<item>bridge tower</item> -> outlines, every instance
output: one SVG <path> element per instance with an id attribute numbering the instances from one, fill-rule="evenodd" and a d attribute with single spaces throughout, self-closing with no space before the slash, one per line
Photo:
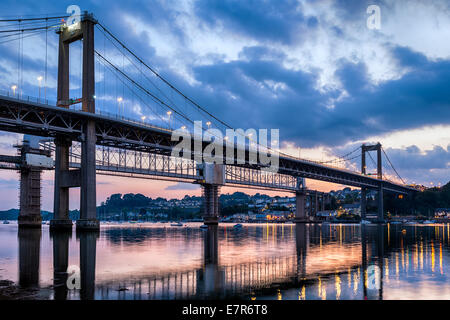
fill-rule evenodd
<path id="1" fill-rule="evenodd" d="M 382 178 L 383 178 L 382 171 L 382 165 L 381 144 L 377 143 L 376 145 L 367 145 L 363 144 L 361 147 L 361 173 L 366 176 L 366 153 L 372 151 L 377 151 L 377 177 L 380 182 L 378 190 L 378 218 L 377 216 L 379 222 L 383 221 L 384 217 L 383 197 Z M 361 216 L 363 219 L 366 217 L 367 195 L 367 188 L 361 187 Z"/>
<path id="2" fill-rule="evenodd" d="M 60 135 L 55 138 L 56 152 L 54 202 L 54 218 L 51 222 L 51 227 L 55 229 L 71 228 L 72 223 L 68 216 L 69 200 L 69 187 L 80 187 L 80 218 L 75 225 L 79 230 L 99 230 L 99 222 L 96 218 L 96 178 L 95 155 L 96 145 L 95 122 L 89 122 L 84 126 L 81 141 L 82 148 L 81 161 L 81 169 L 75 170 L 69 170 L 69 149 L 73 140 L 68 136 Z M 80 22 L 67 26 L 62 26 L 59 32 L 58 84 L 57 91 L 57 106 L 69 109 L 70 104 L 69 87 L 69 60 L 70 44 L 75 41 L 83 40 L 82 101 L 82 111 L 86 112 L 95 113 L 95 81 L 94 32 L 94 26 L 97 22 L 92 15 L 84 12 Z"/>

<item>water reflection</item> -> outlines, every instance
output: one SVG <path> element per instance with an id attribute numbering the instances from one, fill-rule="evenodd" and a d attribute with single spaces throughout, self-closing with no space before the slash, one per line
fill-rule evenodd
<path id="1" fill-rule="evenodd" d="M 35 288 L 39 287 L 39 267 L 41 235 L 41 229 L 30 228 L 30 229 L 18 229 L 19 255 L 19 284 L 21 288 Z"/>
<path id="2" fill-rule="evenodd" d="M 69 266 L 68 264 L 69 254 L 69 241 L 71 237 L 72 233 L 65 231 L 57 231 L 49 233 L 53 241 L 53 276 L 54 300 L 66 300 L 68 291 L 66 286 L 68 275 L 67 270 Z"/>
<path id="3" fill-rule="evenodd" d="M 53 287 L 53 299 L 219 299 L 236 297 L 247 299 L 399 299 L 450 298 L 450 284 L 446 278 L 450 256 L 449 225 L 424 226 L 414 225 L 279 225 L 272 224 L 246 225 L 241 229 L 235 229 L 228 225 L 210 226 L 205 231 L 195 224 L 180 228 L 163 225 L 144 224 L 139 226 L 105 226 L 100 233 L 77 233 L 76 238 L 69 233 L 49 233 L 48 228 L 18 231 L 18 259 L 4 259 L 0 256 L 1 269 L 11 276 L 11 270 L 19 266 L 18 283 L 23 287 Z M 81 290 L 67 290 L 67 270 L 70 265 L 80 265 Z M 2 232 L 7 227 L 3 226 L 0 235 L 3 243 L 14 244 L 13 232 Z M 4 254 L 4 247 L 0 244 L 0 253 Z"/>
<path id="4" fill-rule="evenodd" d="M 80 271 L 81 281 L 80 298 L 83 300 L 90 300 L 94 299 L 95 295 L 95 277 L 96 255 L 96 244 L 99 234 L 98 232 L 92 231 L 87 231 L 85 232 L 77 232 L 77 237 L 80 241 Z"/>

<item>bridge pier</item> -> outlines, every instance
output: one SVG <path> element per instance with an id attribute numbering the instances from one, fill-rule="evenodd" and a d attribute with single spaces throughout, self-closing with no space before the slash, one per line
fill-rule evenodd
<path id="1" fill-rule="evenodd" d="M 378 211 L 377 218 L 379 223 L 385 222 L 384 221 L 384 208 L 383 193 L 383 189 L 381 183 L 380 186 L 378 190 Z"/>
<path id="2" fill-rule="evenodd" d="M 40 228 L 42 224 L 42 219 L 40 210 L 41 206 L 41 175 L 42 169 L 27 162 L 27 155 L 44 155 L 43 151 L 39 149 L 39 145 L 31 145 L 30 141 L 24 140 L 23 145 L 19 146 L 22 161 L 22 165 L 20 169 L 20 207 L 18 219 L 18 227 L 33 227 Z"/>
<path id="3" fill-rule="evenodd" d="M 96 151 L 96 146 L 95 123 L 89 122 L 86 127 L 85 134 L 85 139 L 82 143 L 82 149 L 80 189 L 80 218 L 76 223 L 77 230 L 99 230 L 99 222 L 96 217 L 96 165 L 95 161 Z"/>
<path id="4" fill-rule="evenodd" d="M 361 211 L 361 218 L 364 219 L 366 218 L 367 202 L 367 189 L 365 188 L 361 188 L 361 199 L 360 203 Z"/>
<path id="5" fill-rule="evenodd" d="M 297 191 L 296 194 L 296 211 L 294 221 L 296 223 L 307 223 L 308 221 L 308 216 L 306 210 L 306 192 L 302 190 L 303 191 Z"/>
<path id="6" fill-rule="evenodd" d="M 41 187 L 41 170 L 33 168 L 22 168 L 20 171 L 20 207 L 18 219 L 18 223 L 19 227 L 35 227 L 40 228 L 42 224 L 42 219 L 40 209 Z"/>
<path id="7" fill-rule="evenodd" d="M 55 162 L 54 205 L 54 216 L 50 223 L 50 229 L 72 229 L 72 221 L 69 217 L 69 181 L 66 181 L 70 174 L 69 169 L 69 149 L 72 143 L 69 139 L 59 136 L 54 141 L 56 147 L 55 154 Z"/>
<path id="8" fill-rule="evenodd" d="M 219 209 L 219 200 L 218 202 L 219 194 L 219 186 L 210 184 L 201 185 L 203 189 L 204 205 L 204 224 L 209 225 L 218 225 Z"/>
<path id="9" fill-rule="evenodd" d="M 217 225 L 219 217 L 219 200 L 220 186 L 225 185 L 225 166 L 221 164 L 209 163 L 203 163 L 197 166 L 198 174 L 204 178 L 200 182 L 202 186 L 202 190 L 204 201 L 204 211 L 203 219 L 205 225 Z"/>

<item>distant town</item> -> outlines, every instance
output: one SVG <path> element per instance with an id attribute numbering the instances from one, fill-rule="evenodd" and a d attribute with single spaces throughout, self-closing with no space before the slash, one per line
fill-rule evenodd
<path id="1" fill-rule="evenodd" d="M 130 194 L 113 194 L 97 207 L 97 215 L 101 221 L 202 221 L 203 202 L 201 197 L 187 195 L 181 199 L 167 199 L 159 197 L 154 199 L 141 194 Z M 220 221 L 225 222 L 286 222 L 292 220 L 295 214 L 296 205 L 294 196 L 276 196 L 272 197 L 265 194 L 258 193 L 251 195 L 241 192 L 236 192 L 232 194 L 221 194 L 219 199 L 220 205 Z M 413 198 L 385 194 L 385 219 L 391 219 L 398 217 L 414 219 L 450 219 L 450 182 L 444 186 L 425 189 Z M 352 189 L 348 187 L 343 189 L 329 192 L 330 199 L 313 218 L 318 221 L 359 221 L 361 212 L 360 207 L 361 194 L 359 189 Z M 376 192 L 368 192 L 367 199 L 367 208 L 368 216 L 376 211 Z M 18 208 L 0 212 L 0 220 L 16 220 L 19 212 Z M 43 220 L 50 220 L 53 216 L 52 212 L 42 211 Z M 75 220 L 79 218 L 79 210 L 72 210 L 70 214 L 71 219 Z M 306 204 L 307 209 L 312 205 L 308 200 Z"/>

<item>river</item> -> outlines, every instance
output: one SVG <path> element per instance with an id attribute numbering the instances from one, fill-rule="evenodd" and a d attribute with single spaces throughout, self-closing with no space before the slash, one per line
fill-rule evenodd
<path id="1" fill-rule="evenodd" d="M 450 281 L 446 278 L 450 271 L 450 230 L 448 224 L 425 225 L 393 225 L 325 224 L 321 225 L 289 224 L 245 224 L 239 229 L 228 223 L 202 230 L 201 223 L 189 223 L 179 227 L 164 223 L 138 223 L 102 224 L 99 233 L 51 233 L 47 224 L 36 230 L 19 230 L 16 223 L 0 225 L 0 280 L 11 280 L 22 290 L 32 291 L 34 299 L 222 299 L 236 298 L 246 300 L 275 299 L 303 300 L 318 299 L 450 299 Z"/>

